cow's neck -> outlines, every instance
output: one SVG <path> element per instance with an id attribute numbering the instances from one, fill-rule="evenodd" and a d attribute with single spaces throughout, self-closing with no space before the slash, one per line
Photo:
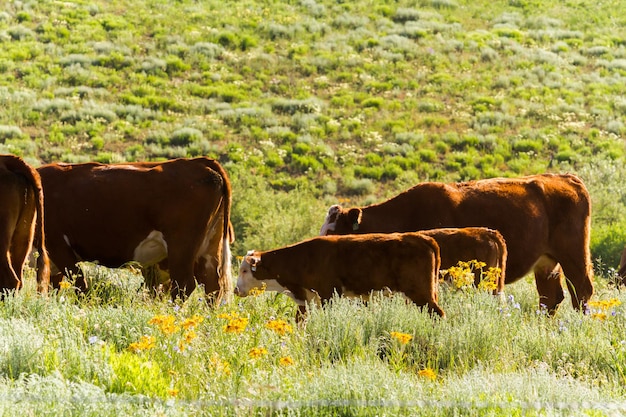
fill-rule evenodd
<path id="1" fill-rule="evenodd" d="M 281 259 L 287 259 L 293 261 L 294 258 L 284 257 L 282 253 L 278 260 L 274 255 L 274 250 L 261 255 L 261 262 L 254 274 L 256 279 L 266 282 L 269 290 L 275 286 L 270 284 L 276 283 L 278 287 L 282 287 L 288 290 L 287 294 L 300 306 L 305 305 L 305 302 L 316 301 L 320 299 L 315 290 L 305 283 L 301 282 L 302 277 L 294 272 L 298 269 L 289 266 L 290 262 L 281 262 Z"/>

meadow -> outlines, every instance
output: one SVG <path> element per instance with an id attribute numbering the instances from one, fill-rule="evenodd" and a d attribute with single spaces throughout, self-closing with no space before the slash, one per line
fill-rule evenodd
<path id="1" fill-rule="evenodd" d="M 475 0 L 295 0 L 291 1 L 94 0 L 13 0 L 0 3 L 0 152 L 20 155 L 35 167 L 48 162 L 122 162 L 208 155 L 222 162 L 233 182 L 234 256 L 252 249 L 269 249 L 316 235 L 330 204 L 361 205 L 379 201 L 424 180 L 457 181 L 548 172 L 574 172 L 585 181 L 593 201 L 591 249 L 596 273 L 596 295 L 588 315 L 576 312 L 566 299 L 554 318 L 540 310 L 532 276 L 508 286 L 504 301 L 479 290 L 441 288 L 441 304 L 449 317 L 438 321 L 398 297 L 373 296 L 369 304 L 339 298 L 323 309 L 313 309 L 304 325 L 294 322 L 295 305 L 283 295 L 263 293 L 215 308 L 207 306 L 200 291 L 185 301 L 149 296 L 135 271 L 83 265 L 94 286 L 88 294 L 77 294 L 71 283 L 43 298 L 35 292 L 31 269 L 24 290 L 0 302 L 0 415 L 416 415 L 439 416 L 470 415 L 623 415 L 626 371 L 625 298 L 614 275 L 626 240 L 626 179 L 624 137 L 626 133 L 626 1 Z"/>

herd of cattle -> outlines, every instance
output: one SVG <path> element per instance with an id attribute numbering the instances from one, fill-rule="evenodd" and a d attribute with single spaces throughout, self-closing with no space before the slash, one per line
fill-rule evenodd
<path id="1" fill-rule="evenodd" d="M 22 283 L 22 272 L 31 249 L 36 249 L 38 290 L 45 292 L 66 276 L 77 276 L 76 287 L 85 290 L 87 285 L 76 263 L 90 260 L 111 268 L 135 261 L 145 268 L 156 267 L 170 276 L 172 297 L 187 296 L 200 284 L 207 293 L 217 293 L 217 302 L 228 302 L 234 293 L 243 297 L 256 287 L 287 293 L 303 310 L 308 302 L 328 300 L 334 293 L 347 296 L 366 296 L 373 290 L 399 291 L 415 303 L 442 317 L 446 314 L 438 304 L 438 271 L 456 265 L 458 261 L 479 260 L 502 271 L 496 292 L 502 292 L 505 286 L 534 271 L 539 302 L 553 314 L 564 299 L 561 277 L 563 273 L 574 309 L 582 309 L 593 294 L 593 274 L 589 247 L 591 212 L 590 196 L 581 180 L 574 175 L 543 174 L 512 179 L 498 178 L 452 184 L 423 182 L 382 203 L 348 209 L 337 205 L 330 207 L 318 236 L 275 250 L 248 252 L 241 263 L 235 289 L 232 275 L 230 245 L 235 237 L 230 220 L 232 189 L 227 174 L 217 161 L 205 157 L 157 162 L 114 164 L 48 164 L 35 169 L 16 156 L 0 155 L 0 244 L 5 255 L 0 262 L 0 291 L 18 290 Z"/>

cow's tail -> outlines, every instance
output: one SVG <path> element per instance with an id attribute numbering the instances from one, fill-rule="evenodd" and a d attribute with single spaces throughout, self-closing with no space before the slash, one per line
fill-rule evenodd
<path id="1" fill-rule="evenodd" d="M 234 232 L 230 220 L 230 215 L 232 203 L 232 190 L 230 181 L 226 172 L 220 164 L 216 160 L 211 160 L 210 167 L 219 173 L 223 181 L 222 193 L 223 229 L 221 257 L 218 273 L 218 280 L 219 290 L 217 300 L 217 305 L 229 303 L 233 300 L 234 288 L 232 273 L 232 265 L 230 245 L 234 240 Z"/>
<path id="2" fill-rule="evenodd" d="M 36 219 L 35 230 L 33 238 L 33 246 L 38 252 L 36 267 L 37 281 L 38 291 L 44 294 L 48 292 L 50 281 L 50 263 L 47 251 L 45 245 L 44 218 L 44 209 L 43 204 L 44 198 L 43 189 L 40 177 L 38 173 L 19 157 L 16 156 L 7 163 L 7 167 L 13 172 L 26 178 L 28 182 L 32 187 L 36 198 Z"/>

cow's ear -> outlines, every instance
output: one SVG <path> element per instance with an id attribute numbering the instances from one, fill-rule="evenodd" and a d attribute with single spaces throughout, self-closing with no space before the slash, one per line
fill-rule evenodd
<path id="1" fill-rule="evenodd" d="M 354 231 L 358 230 L 361 222 L 362 216 L 362 210 L 359 208 L 353 208 L 348 211 L 348 218 L 352 226 L 353 231 Z"/>
<path id="2" fill-rule="evenodd" d="M 254 272 L 257 270 L 257 266 L 259 265 L 261 260 L 260 257 L 250 256 L 248 256 L 247 261 L 250 266 L 251 271 Z"/>

